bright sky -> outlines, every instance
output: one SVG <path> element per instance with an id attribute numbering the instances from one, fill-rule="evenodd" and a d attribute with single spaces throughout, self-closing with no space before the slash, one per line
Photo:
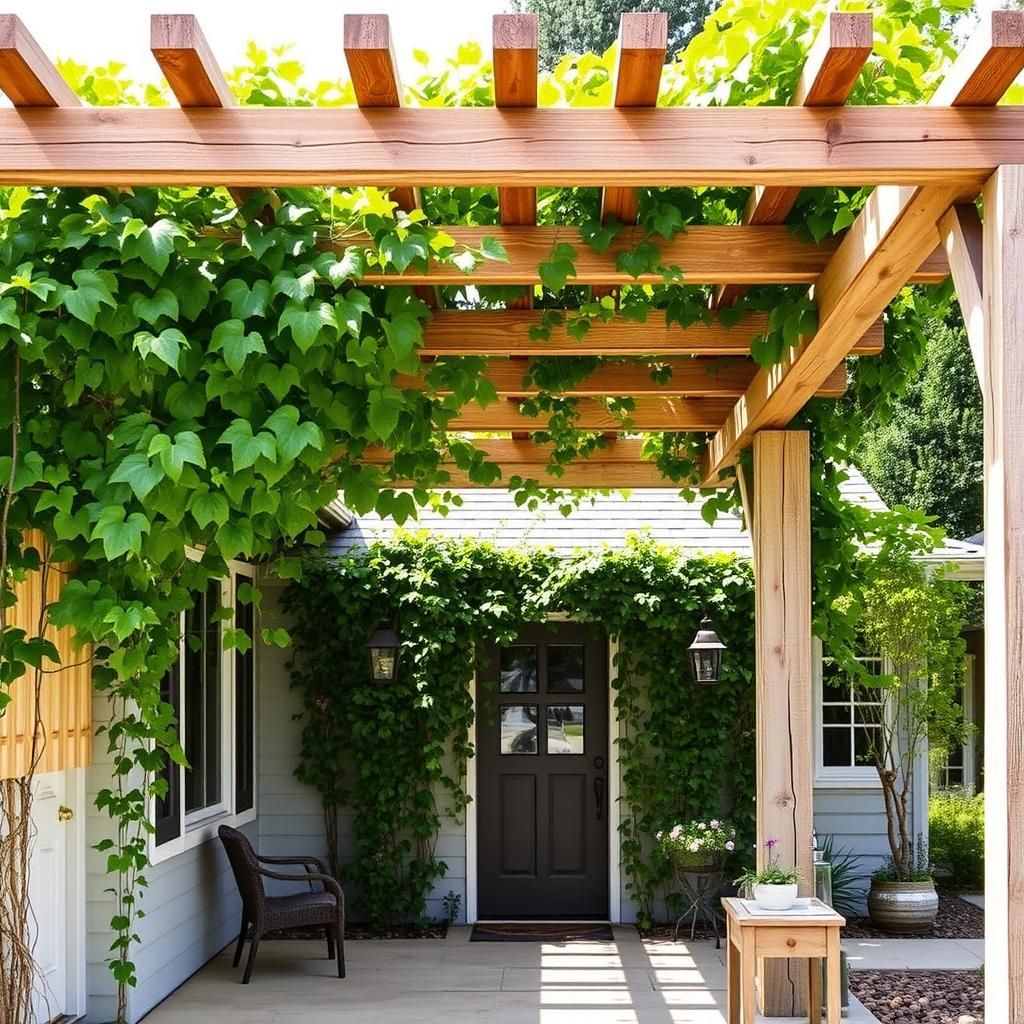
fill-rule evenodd
<path id="1" fill-rule="evenodd" d="M 458 44 L 472 39 L 485 44 L 491 39 L 491 15 L 511 9 L 507 0 L 259 0 L 47 0 L 7 0 L 3 12 L 18 14 L 51 59 L 69 57 L 91 66 L 114 58 L 129 64 L 130 78 L 155 82 L 161 75 L 149 51 L 149 20 L 152 13 L 195 13 L 220 64 L 228 68 L 242 61 L 247 40 L 266 45 L 294 42 L 293 56 L 305 62 L 310 79 L 348 77 L 342 50 L 342 26 L 344 13 L 387 13 L 390 17 L 401 74 L 411 80 L 421 68 L 410 58 L 413 48 L 425 50 L 433 57 L 453 55 Z"/>

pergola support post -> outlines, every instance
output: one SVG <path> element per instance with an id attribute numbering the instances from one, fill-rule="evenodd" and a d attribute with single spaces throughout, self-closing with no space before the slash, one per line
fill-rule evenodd
<path id="1" fill-rule="evenodd" d="M 985 448 L 985 862 L 986 874 L 985 1005 L 987 1019 L 1015 1024 L 1024 1023 L 1024 296 L 1019 285 L 1024 268 L 1024 165 L 1000 166 L 984 187 L 983 288 L 985 319 L 983 372 Z"/>
<path id="2" fill-rule="evenodd" d="M 758 867 L 765 863 L 764 839 L 777 838 L 775 853 L 781 865 L 796 865 L 801 874 L 800 895 L 813 894 L 813 863 L 811 839 L 813 827 L 812 746 L 810 516 L 810 445 L 807 431 L 760 431 L 753 439 L 753 544 L 755 579 L 757 807 Z M 761 969 L 761 997 L 763 1012 L 771 1017 L 806 1013 L 806 961 L 765 960 Z"/>

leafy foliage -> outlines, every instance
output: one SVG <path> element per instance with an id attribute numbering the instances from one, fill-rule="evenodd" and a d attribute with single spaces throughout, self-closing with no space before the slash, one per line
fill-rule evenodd
<path id="1" fill-rule="evenodd" d="M 982 530 L 982 492 L 983 424 L 982 401 L 976 370 L 959 318 L 951 324 L 933 321 L 925 325 L 927 336 L 926 356 L 919 375 L 909 382 L 905 396 L 895 405 L 891 419 L 864 436 L 857 453 L 858 464 L 879 493 L 889 505 L 906 505 L 926 511 L 953 536 L 966 538 Z"/>
<path id="2" fill-rule="evenodd" d="M 571 4 L 559 3 L 552 0 L 514 0 L 514 10 L 539 14 L 539 59 L 542 67 L 550 69 L 557 65 L 566 54 L 603 53 L 616 42 L 623 5 L 617 0 L 584 0 Z M 631 11 L 661 11 L 668 14 L 668 49 L 670 54 L 682 49 L 701 28 L 719 0 L 641 0 L 628 6 Z"/>
<path id="3" fill-rule="evenodd" d="M 621 827 L 623 868 L 643 922 L 651 920 L 654 899 L 668 878 L 668 863 L 654 848 L 654 834 L 667 823 L 686 817 L 709 819 L 727 813 L 745 843 L 753 837 L 753 605 L 750 567 L 733 557 L 691 558 L 640 539 L 623 551 L 585 554 L 563 561 L 540 550 L 502 551 L 484 543 L 399 535 L 393 540 L 335 560 L 315 559 L 286 593 L 296 649 L 292 680 L 304 694 L 303 745 L 298 777 L 321 793 L 331 842 L 340 807 L 353 813 L 356 861 L 343 869 L 358 889 L 363 910 L 376 927 L 422 916 L 426 894 L 445 868 L 431 853 L 440 821 L 436 798 L 441 793 L 453 814 L 465 809 L 463 776 L 473 715 L 470 689 L 476 650 L 487 641 L 511 642 L 522 625 L 560 610 L 620 640 L 613 681 L 621 733 L 619 744 L 627 817 Z M 731 651 L 712 699 L 690 683 L 684 637 L 691 634 L 706 609 Z M 367 677 L 365 641 L 380 616 L 391 617 L 404 644 L 397 685 L 376 689 Z"/>
<path id="4" fill-rule="evenodd" d="M 984 883 L 984 795 L 951 791 L 932 795 L 929 804 L 929 834 L 931 855 L 936 864 L 950 872 L 952 885 L 965 888 L 982 888 Z"/>

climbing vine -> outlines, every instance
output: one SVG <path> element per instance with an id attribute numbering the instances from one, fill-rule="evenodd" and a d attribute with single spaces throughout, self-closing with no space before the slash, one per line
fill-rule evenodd
<path id="1" fill-rule="evenodd" d="M 150 802 L 165 791 L 158 769 L 166 757 L 183 762 L 170 708 L 159 699 L 159 682 L 178 653 L 180 611 L 232 558 L 261 559 L 285 579 L 300 574 L 294 544 L 322 541 L 315 512 L 341 491 L 348 506 L 405 521 L 426 501 L 447 502 L 441 460 L 449 456 L 477 482 L 492 483 L 499 470 L 446 428 L 463 404 L 493 400 L 478 359 L 448 360 L 430 373 L 427 390 L 398 389 L 396 374 L 415 372 L 428 308 L 410 289 L 372 287 L 362 280 L 370 269 L 404 270 L 438 258 L 468 272 L 480 261 L 505 258 L 500 243 L 486 236 L 476 250 L 457 245 L 438 224 L 497 222 L 496 192 L 485 188 L 426 188 L 421 210 L 403 211 L 377 189 L 286 190 L 253 194 L 239 205 L 222 189 L 85 190 L 0 189 L 0 493 L 4 508 L 0 606 L 11 607 L 17 575 L 36 564 L 40 553 L 25 533 L 38 528 L 53 559 L 76 567 L 48 619 L 94 647 L 96 687 L 110 698 L 109 746 L 112 784 L 97 797 L 113 831 L 103 845 L 117 900 L 111 963 L 124 1019 L 147 858 Z M 858 583 L 853 555 L 859 543 L 894 527 L 839 504 L 835 466 L 922 357 L 916 326 L 925 292 L 906 289 L 890 312 L 885 356 L 851 364 L 851 394 L 843 403 L 810 403 L 801 420 L 815 438 L 816 630 L 842 637 L 846 624 L 828 596 Z M 661 101 L 664 105 L 785 102 L 825 9 L 813 0 L 728 0 L 664 73 Z M 662 283 L 621 288 L 621 315 L 688 323 L 707 316 L 707 290 L 686 285 L 685 268 L 663 267 L 659 243 L 694 223 L 735 223 L 745 200 L 743 189 L 647 189 L 641 196 L 642 238 L 616 256 L 626 273 L 658 272 Z M 888 0 L 876 9 L 876 54 L 854 92 L 856 103 L 915 102 L 929 95 L 955 49 L 943 17 L 964 11 L 968 0 Z M 283 51 L 254 48 L 228 79 L 242 102 L 263 105 L 337 105 L 353 101 L 349 82 L 302 83 L 302 66 Z M 539 361 L 529 373 L 541 391 L 531 403 L 556 467 L 604 443 L 599 436 L 574 432 L 574 403 L 559 392 L 582 365 L 566 370 Z M 429 64 L 409 90 L 410 101 L 430 106 L 487 104 L 493 100 L 491 68 L 477 45 L 468 45 L 440 69 Z M 605 105 L 610 97 L 615 54 L 568 57 L 540 82 L 541 104 Z M 814 309 L 803 294 L 775 289 L 751 293 L 729 316 L 755 305 L 772 309 L 772 329 L 751 347 L 761 364 L 774 363 L 813 323 Z M 576 331 L 612 310 L 573 282 L 574 244 L 541 261 L 537 307 L 565 306 Z M 60 70 L 87 103 L 165 104 L 167 88 L 127 82 L 118 63 L 92 69 L 64 61 Z M 601 225 L 595 189 L 541 189 L 537 219 L 581 227 L 581 245 L 615 244 L 615 228 Z M 865 196 L 860 190 L 804 190 L 790 222 L 817 239 L 848 226 Z M 13 681 L 57 656 L 4 619 L 0 624 L 0 713 Z M 669 480 L 692 484 L 701 436 L 651 435 L 644 445 Z M 502 306 L 510 292 L 470 286 L 441 288 L 445 306 Z M 511 479 L 523 502 L 553 497 L 535 481 Z M 371 468 L 360 460 L 372 443 L 392 451 L 394 463 Z M 725 490 L 708 503 L 709 517 L 735 500 Z M 227 645 L 249 645 L 253 638 L 226 630 Z M 288 634 L 268 629 L 264 641 L 287 646 Z M 629 397 L 613 402 L 628 428 Z M 412 491 L 395 490 L 394 480 L 412 480 Z M 409 844 L 430 841 L 414 828 Z"/>

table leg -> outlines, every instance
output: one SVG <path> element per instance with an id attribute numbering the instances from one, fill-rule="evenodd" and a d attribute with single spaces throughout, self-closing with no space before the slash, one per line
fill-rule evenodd
<path id="1" fill-rule="evenodd" d="M 809 1020 L 810 1024 L 820 1024 L 821 1018 L 821 998 L 822 964 L 821 958 L 811 956 L 808 960 L 809 972 L 809 990 L 808 994 Z"/>
<path id="2" fill-rule="evenodd" d="M 741 930 L 742 946 L 741 971 L 742 993 L 742 1024 L 755 1024 L 756 999 L 755 994 L 755 962 L 753 932 L 751 928 L 745 931 Z"/>
<path id="3" fill-rule="evenodd" d="M 727 921 L 726 945 L 727 951 L 727 1018 L 728 1024 L 741 1024 L 740 1017 L 740 951 L 734 941 L 737 936 L 730 916 Z"/>
<path id="4" fill-rule="evenodd" d="M 826 960 L 827 988 L 827 1024 L 840 1024 L 841 1019 L 840 948 L 839 927 L 827 929 L 827 956 Z"/>

